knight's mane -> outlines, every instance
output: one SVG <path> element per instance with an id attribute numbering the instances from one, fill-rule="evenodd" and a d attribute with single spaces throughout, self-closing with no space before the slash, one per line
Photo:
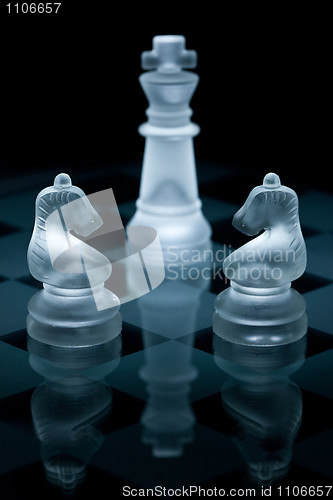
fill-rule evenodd
<path id="1" fill-rule="evenodd" d="M 39 206 L 40 210 L 46 215 L 50 214 L 56 209 L 80 197 L 78 194 L 67 190 L 61 191 L 52 191 L 43 195 L 39 201 L 40 205 Z"/>
<path id="2" fill-rule="evenodd" d="M 289 216 L 287 222 L 293 226 L 296 226 L 298 222 L 298 199 L 295 193 L 277 189 L 278 190 L 265 190 L 261 192 L 257 195 L 264 203 L 266 205 L 284 205 L 285 212 Z"/>
<path id="3" fill-rule="evenodd" d="M 285 191 L 281 190 L 273 190 L 269 189 L 271 190 L 265 190 L 260 192 L 257 196 L 264 199 L 265 204 L 279 204 L 283 203 L 288 199 L 294 199 L 295 197 Z"/>

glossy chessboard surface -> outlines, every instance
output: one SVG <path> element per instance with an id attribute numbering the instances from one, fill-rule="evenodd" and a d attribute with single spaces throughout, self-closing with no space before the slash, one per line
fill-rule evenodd
<path id="1" fill-rule="evenodd" d="M 48 498 L 61 498 L 62 493 L 50 471 L 62 470 L 69 483 L 76 483 L 74 498 L 109 498 L 126 486 L 134 488 L 152 488 L 157 485 L 173 488 L 196 485 L 206 488 L 259 488 L 263 485 L 331 485 L 333 476 L 332 445 L 333 305 L 333 194 L 281 178 L 282 183 L 294 189 L 299 195 L 301 224 L 308 252 L 308 264 L 305 274 L 292 285 L 307 300 L 308 334 L 288 350 L 256 351 L 233 348 L 224 345 L 212 329 L 215 296 L 229 284 L 217 276 L 199 288 L 188 282 L 180 282 L 180 295 L 187 299 L 177 303 L 174 287 L 163 285 L 147 296 L 121 306 L 122 328 L 100 349 L 85 349 L 80 353 L 60 347 L 53 348 L 29 340 L 26 329 L 27 301 L 42 286 L 29 275 L 26 254 L 34 220 L 34 200 L 40 189 L 52 183 L 56 170 L 37 177 L 3 185 L 0 203 L 0 289 L 1 305 L 0 340 L 0 484 L 3 498 L 29 498 L 37 492 Z M 223 166 L 198 162 L 199 189 L 205 215 L 213 227 L 213 248 L 236 248 L 248 240 L 231 226 L 232 216 L 244 202 L 250 190 L 262 182 L 261 174 Z M 106 166 L 88 174 L 72 175 L 73 183 L 80 186 L 87 194 L 112 186 L 124 225 L 134 213 L 141 172 L 140 165 L 124 165 L 115 172 Z M 271 481 L 258 480 L 276 469 L 280 471 Z"/>

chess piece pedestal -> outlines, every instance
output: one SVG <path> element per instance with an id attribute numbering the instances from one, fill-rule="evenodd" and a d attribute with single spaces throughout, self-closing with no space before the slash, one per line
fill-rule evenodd
<path id="1" fill-rule="evenodd" d="M 193 139 L 200 131 L 198 126 L 190 121 L 192 111 L 188 105 L 200 77 L 194 73 L 182 70 L 183 67 L 196 67 L 196 55 L 194 51 L 185 51 L 185 38 L 181 36 L 160 36 L 153 39 L 153 51 L 142 53 L 142 65 L 144 69 L 158 68 L 154 71 L 148 71 L 140 76 L 140 83 L 149 102 L 147 111 L 148 121 L 139 127 L 139 133 L 146 138 L 139 198 L 136 205 L 137 210 L 129 225 L 154 227 L 158 231 L 165 258 L 168 260 L 168 248 L 172 247 L 174 252 L 194 247 L 204 249 L 210 246 L 211 229 L 201 210 L 201 202 L 198 195 Z"/>
<path id="2" fill-rule="evenodd" d="M 119 299 L 109 290 L 105 288 L 103 283 L 94 288 L 68 289 L 61 288 L 43 283 L 43 289 L 35 294 L 30 300 L 28 304 L 28 310 L 31 316 L 37 321 L 41 323 L 58 327 L 73 328 L 92 326 L 105 323 L 113 319 L 119 311 L 120 305 Z M 105 303 L 107 308 L 98 310 L 96 306 L 96 296 L 99 304 Z"/>
<path id="3" fill-rule="evenodd" d="M 30 314 L 27 316 L 26 323 L 27 331 L 30 338 L 47 345 L 56 346 L 63 348 L 86 348 L 100 346 L 112 340 L 120 334 L 122 327 L 122 318 L 119 311 L 112 319 L 92 326 L 80 326 L 75 328 L 71 327 L 58 327 L 51 323 L 47 324 L 36 321 Z"/>
<path id="4" fill-rule="evenodd" d="M 290 283 L 278 287 L 266 288 L 256 288 L 246 287 L 231 281 L 231 286 L 220 294 L 215 300 L 215 308 L 214 323 L 219 326 L 220 335 L 225 339 L 239 344 L 258 345 L 278 345 L 295 341 L 303 336 L 306 331 L 307 318 L 305 313 L 306 303 L 303 297 L 296 291 L 290 287 Z"/>

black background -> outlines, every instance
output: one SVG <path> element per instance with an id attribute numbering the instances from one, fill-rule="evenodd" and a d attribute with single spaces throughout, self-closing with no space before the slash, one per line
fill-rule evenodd
<path id="1" fill-rule="evenodd" d="M 141 162 L 144 142 L 137 132 L 138 125 L 144 121 L 147 102 L 138 82 L 141 51 L 151 49 L 152 36 L 159 34 L 184 34 L 188 48 L 198 51 L 198 66 L 195 71 L 200 75 L 200 82 L 191 102 L 193 121 L 200 125 L 201 133 L 195 140 L 196 158 L 262 172 L 275 171 L 282 176 L 328 190 L 333 190 L 329 179 L 331 158 L 328 143 L 331 112 L 329 108 L 330 67 L 328 15 L 321 7 L 305 7 L 301 4 L 273 4 L 265 2 L 161 2 L 147 3 L 83 2 L 63 1 L 58 15 L 7 15 L 7 1 L 1 0 L 2 53 L 1 104 L 0 118 L 2 125 L 0 157 L 3 177 L 38 171 L 59 165 L 71 165 L 71 170 L 89 170 L 104 163 L 119 169 L 124 162 Z"/>
<path id="2" fill-rule="evenodd" d="M 159 34 L 184 34 L 188 48 L 198 51 L 199 85 L 192 99 L 193 121 L 200 125 L 201 133 L 195 140 L 196 157 L 202 164 L 206 161 L 243 168 L 245 173 L 277 171 L 283 183 L 295 188 L 301 183 L 333 192 L 330 141 L 331 133 L 331 54 L 329 36 L 331 18 L 322 7 L 305 7 L 302 3 L 234 2 L 141 2 L 81 1 L 63 0 L 59 14 L 52 16 L 24 15 L 8 15 L 6 5 L 9 0 L 0 0 L 1 45 L 0 68 L 0 163 L 2 180 L 15 186 L 16 176 L 31 175 L 34 179 L 46 171 L 60 168 L 68 173 L 87 171 L 106 165 L 117 174 L 125 163 L 141 165 L 144 141 L 136 129 L 146 118 L 147 102 L 138 82 L 141 51 L 151 49 L 152 37 Z M 308 430 L 313 427 L 312 408 L 317 408 L 316 397 L 310 394 L 305 401 L 308 405 Z M 7 490 L 26 487 L 26 480 L 16 482 L 17 472 Z M 114 186 L 110 176 L 110 185 L 90 187 L 77 183 L 87 192 Z M 116 197 L 118 202 L 136 198 L 137 190 L 122 201 L 117 184 Z M 243 200 L 248 193 L 248 187 L 240 189 L 239 197 Z M 223 223 L 218 229 L 223 236 L 228 234 Z M 35 192 L 51 183 L 49 177 Z M 221 200 L 228 199 L 226 191 L 221 191 Z M 203 408 L 202 415 L 215 414 Z M 305 480 L 302 468 L 300 484 Z M 108 491 L 108 478 L 103 481 Z M 229 221 L 226 229 L 233 230 Z M 232 488 L 236 483 L 232 476 Z"/>

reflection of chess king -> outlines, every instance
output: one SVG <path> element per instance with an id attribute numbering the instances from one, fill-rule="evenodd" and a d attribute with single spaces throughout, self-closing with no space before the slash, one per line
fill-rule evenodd
<path id="1" fill-rule="evenodd" d="M 143 442 L 152 446 L 152 455 L 159 458 L 173 458 L 181 456 L 184 451 L 184 445 L 192 442 L 195 417 L 189 399 L 191 384 L 197 376 L 197 371 L 192 362 L 192 349 L 186 348 L 177 342 L 170 341 L 161 344 L 159 349 L 150 349 L 150 336 L 149 331 L 144 331 L 145 359 L 145 364 L 140 371 L 140 377 L 146 382 L 146 390 L 149 395 L 148 401 L 141 418 L 141 422 L 144 429 L 143 436 Z M 192 343 L 192 338 L 187 341 Z"/>
<path id="2" fill-rule="evenodd" d="M 248 235 L 255 235 L 264 230 L 260 235 L 229 255 L 224 262 L 223 269 L 225 274 L 231 281 L 231 286 L 217 297 L 215 305 L 217 313 L 224 319 L 233 323 L 252 325 L 283 325 L 299 319 L 305 311 L 305 302 L 301 295 L 291 288 L 291 282 L 302 275 L 306 266 L 306 249 L 300 226 L 298 211 L 298 201 L 296 193 L 291 189 L 281 185 L 279 177 L 275 173 L 270 173 L 265 176 L 263 185 L 253 189 L 242 208 L 234 215 L 233 224 L 238 230 Z"/>
<path id="3" fill-rule="evenodd" d="M 165 259 L 169 258 L 167 248 L 171 245 L 179 251 L 189 248 L 203 249 L 209 248 L 211 229 L 201 210 L 201 202 L 198 196 L 198 192 L 193 145 L 193 137 L 199 133 L 199 127 L 190 121 L 192 112 L 188 104 L 198 83 L 198 74 L 181 69 L 196 67 L 196 52 L 185 50 L 185 40 L 183 36 L 167 35 L 153 37 L 153 51 L 142 53 L 142 68 L 150 70 L 140 76 L 140 82 L 149 102 L 149 107 L 147 111 L 148 121 L 139 127 L 139 131 L 146 139 L 139 199 L 137 201 L 137 211 L 129 224 L 135 226 L 151 226 L 158 231 Z"/>

